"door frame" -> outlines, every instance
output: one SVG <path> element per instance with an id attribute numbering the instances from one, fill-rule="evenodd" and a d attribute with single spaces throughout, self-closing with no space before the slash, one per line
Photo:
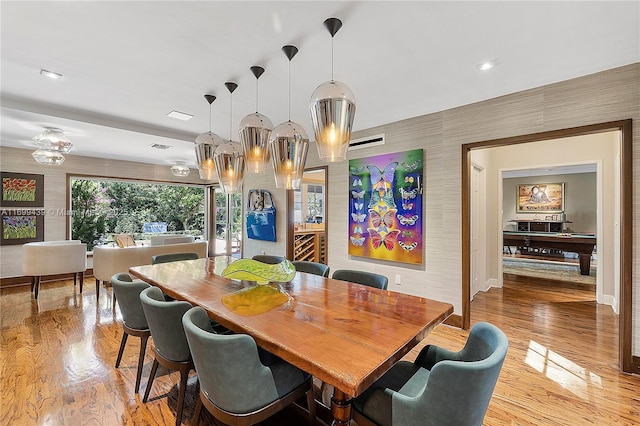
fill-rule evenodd
<path id="1" fill-rule="evenodd" d="M 620 163 L 620 253 L 619 265 L 621 286 L 620 297 L 619 334 L 619 361 L 623 372 L 640 372 L 640 366 L 634 365 L 632 353 L 632 297 L 633 293 L 632 270 L 633 261 L 632 254 L 633 232 L 633 181 L 632 120 L 628 119 L 531 134 L 484 141 L 462 145 L 462 284 L 462 328 L 470 329 L 470 264 L 471 258 L 470 233 L 471 151 L 478 149 L 520 144 L 545 140 L 579 136 L 618 130 L 621 134 Z"/>

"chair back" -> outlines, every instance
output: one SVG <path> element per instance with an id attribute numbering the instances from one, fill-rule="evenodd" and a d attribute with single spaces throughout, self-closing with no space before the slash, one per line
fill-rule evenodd
<path id="1" fill-rule="evenodd" d="M 206 311 L 200 307 L 194 307 L 185 314 L 182 320 L 201 388 L 201 392 L 218 407 L 231 413 L 242 414 L 251 412 L 261 408 L 276 400 L 281 396 L 270 369 L 261 363 L 257 346 L 253 338 L 245 334 L 222 335 L 213 333 Z M 283 364 L 272 366 L 275 373 Z"/>
<path id="2" fill-rule="evenodd" d="M 110 281 L 118 304 L 122 315 L 124 324 L 131 329 L 141 330 L 145 330 L 149 328 L 140 299 L 140 293 L 151 286 L 143 281 L 138 279 L 134 280 L 128 273 L 120 273 L 112 276 Z"/>
<path id="3" fill-rule="evenodd" d="M 334 279 L 352 282 L 366 285 L 372 287 L 386 290 L 388 285 L 388 277 L 378 274 L 369 272 L 353 270 L 336 270 L 331 277 Z"/>
<path id="4" fill-rule="evenodd" d="M 165 301 L 162 291 L 156 287 L 150 287 L 140 292 L 140 298 L 145 315 L 149 326 L 156 350 L 165 358 L 171 361 L 182 362 L 191 359 L 190 353 L 181 318 L 191 307 L 190 303 L 183 301 Z"/>
<path id="5" fill-rule="evenodd" d="M 298 271 L 318 275 L 324 277 L 328 277 L 330 268 L 329 266 L 324 264 L 315 262 L 307 261 L 294 261 L 290 262 L 295 266 L 297 272 Z"/>
<path id="6" fill-rule="evenodd" d="M 156 264 L 172 262 L 186 260 L 194 260 L 199 258 L 198 254 L 193 252 L 188 252 L 186 253 L 177 253 L 161 254 L 152 256 L 151 261 L 152 264 Z"/>
<path id="7" fill-rule="evenodd" d="M 258 261 L 268 264 L 277 264 L 282 262 L 285 258 L 281 256 L 269 255 L 254 255 L 251 259 Z"/>
<path id="8" fill-rule="evenodd" d="M 484 417 L 490 401 L 508 349 L 508 338 L 498 327 L 488 323 L 477 323 L 471 330 L 464 348 L 460 351 L 452 354 L 451 359 L 437 361 L 430 371 L 426 388 L 418 398 L 418 402 L 412 410 L 408 411 L 419 412 L 421 417 L 427 415 L 435 424 L 468 425 L 482 425 Z M 407 403 L 393 398 L 393 409 Z M 453 404 L 451 400 L 453 396 L 461 403 Z"/>

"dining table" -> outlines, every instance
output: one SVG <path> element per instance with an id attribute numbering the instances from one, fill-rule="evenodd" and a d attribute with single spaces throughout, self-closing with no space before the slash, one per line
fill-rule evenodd
<path id="1" fill-rule="evenodd" d="M 159 288 L 170 297 L 202 307 L 210 318 L 236 333 L 244 333 L 253 337 L 258 345 L 333 387 L 331 410 L 334 425 L 348 425 L 351 417 L 351 400 L 361 394 L 453 312 L 451 304 L 394 291 L 390 291 L 300 272 L 290 282 L 261 284 L 221 277 L 222 272 L 234 260 L 226 256 L 131 267 L 130 274 Z"/>

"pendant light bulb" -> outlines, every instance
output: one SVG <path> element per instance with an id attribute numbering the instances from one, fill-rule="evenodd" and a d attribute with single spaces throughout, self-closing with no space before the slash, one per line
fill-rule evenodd
<path id="1" fill-rule="evenodd" d="M 245 170 L 245 158 L 242 151 L 242 146 L 238 143 L 231 140 L 232 130 L 232 93 L 239 86 L 235 83 L 226 81 L 225 85 L 230 93 L 230 137 L 229 141 L 218 146 L 215 151 L 214 158 L 220 184 L 224 192 L 228 194 L 241 192 L 242 188 Z"/>
<path id="2" fill-rule="evenodd" d="M 204 96 L 209 105 L 210 111 L 210 117 L 209 131 L 199 135 L 195 141 L 196 162 L 199 170 L 199 175 L 202 180 L 209 181 L 215 180 L 215 175 L 216 169 L 214 159 L 214 154 L 217 147 L 223 143 L 223 139 L 211 131 L 211 104 L 215 101 L 216 97 L 210 94 L 205 94 Z"/>
<path id="3" fill-rule="evenodd" d="M 240 123 L 239 134 L 240 141 L 242 145 L 246 163 L 247 171 L 255 173 L 261 173 L 265 171 L 269 161 L 270 156 L 269 147 L 269 141 L 273 125 L 271 121 L 265 116 L 258 112 L 258 82 L 260 77 L 264 72 L 264 68 L 257 66 L 253 66 L 250 68 L 256 79 L 256 112 L 248 115 L 242 119 Z"/>

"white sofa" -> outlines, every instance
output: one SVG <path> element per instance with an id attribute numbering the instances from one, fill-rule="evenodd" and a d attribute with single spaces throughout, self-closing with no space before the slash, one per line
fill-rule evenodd
<path id="1" fill-rule="evenodd" d="M 23 245 L 23 275 L 32 277 L 31 282 L 31 290 L 38 299 L 41 276 L 73 273 L 74 277 L 74 285 L 76 285 L 78 276 L 80 277 L 80 293 L 82 293 L 84 276 L 87 264 L 87 259 L 86 244 L 78 240 L 63 240 L 59 241 L 52 241 L 27 243 Z"/>
<path id="2" fill-rule="evenodd" d="M 191 252 L 197 253 L 200 258 L 207 257 L 207 249 L 208 245 L 207 241 L 198 241 L 190 243 L 182 243 L 162 245 L 150 245 L 127 247 L 97 246 L 93 248 L 93 272 L 96 282 L 96 296 L 99 297 L 100 281 L 108 282 L 115 273 L 128 272 L 130 267 L 151 264 L 151 260 L 152 256 L 160 254 L 181 253 Z"/>
<path id="3" fill-rule="evenodd" d="M 159 235 L 155 236 L 150 236 L 150 245 L 155 246 L 160 245 L 177 244 L 188 243 L 192 243 L 195 241 L 195 237 L 191 235 Z"/>

